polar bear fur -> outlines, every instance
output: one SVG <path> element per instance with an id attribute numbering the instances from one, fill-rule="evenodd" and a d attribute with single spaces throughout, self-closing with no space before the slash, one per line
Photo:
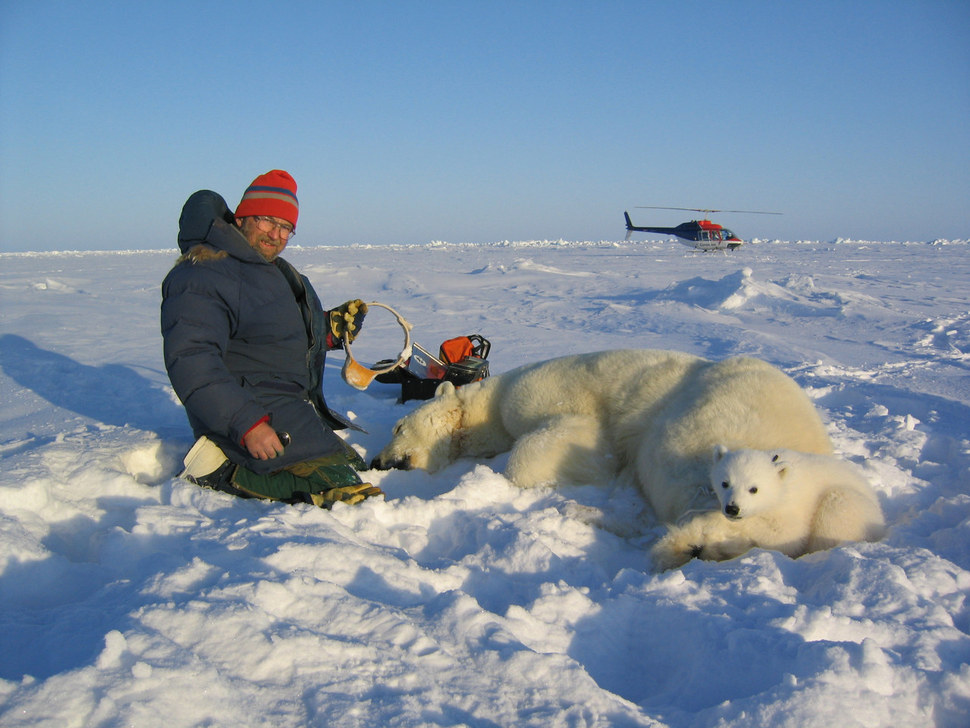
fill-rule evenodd
<path id="1" fill-rule="evenodd" d="M 447 382 L 439 387 L 435 397 L 396 422 L 390 442 L 374 459 L 371 467 L 437 470 L 462 457 L 489 457 L 511 450 L 504 475 L 519 486 L 602 483 L 618 475 L 632 475 L 658 519 L 670 525 L 708 510 L 726 522 L 709 487 L 711 452 L 717 443 L 731 449 L 792 450 L 829 456 L 833 449 L 824 425 L 808 397 L 792 379 L 766 362 L 750 358 L 735 358 L 714 362 L 684 353 L 654 350 L 616 350 L 557 358 L 524 366 L 457 389 Z M 716 553 L 707 543 L 701 555 Z"/>
<path id="2" fill-rule="evenodd" d="M 742 449 L 730 451 L 725 446 L 716 446 L 710 470 L 710 484 L 720 503 L 720 510 L 696 515 L 682 525 L 675 526 L 653 547 L 654 565 L 662 569 L 680 566 L 695 557 L 713 560 L 730 559 L 756 547 L 778 550 L 792 557 L 833 547 L 848 541 L 878 540 L 884 535 L 885 521 L 877 496 L 868 482 L 852 464 L 830 455 L 811 454 L 785 449 L 758 450 Z"/>

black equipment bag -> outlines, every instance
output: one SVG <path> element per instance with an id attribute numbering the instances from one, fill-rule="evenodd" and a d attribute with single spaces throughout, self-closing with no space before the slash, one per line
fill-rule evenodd
<path id="1" fill-rule="evenodd" d="M 451 338 L 441 344 L 438 357 L 432 354 L 418 344 L 412 344 L 412 355 L 404 364 L 389 372 L 377 376 L 377 381 L 384 383 L 402 383 L 401 403 L 413 399 L 430 400 L 439 385 L 446 380 L 458 387 L 483 379 L 489 375 L 487 358 L 490 351 L 490 342 L 479 334 Z M 375 364 L 375 369 L 392 362 L 388 361 Z"/>

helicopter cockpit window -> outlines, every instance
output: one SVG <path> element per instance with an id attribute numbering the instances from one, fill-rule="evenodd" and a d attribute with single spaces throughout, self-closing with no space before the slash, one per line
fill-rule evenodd
<path id="1" fill-rule="evenodd" d="M 723 228 L 723 236 L 725 240 L 736 238 L 737 236 L 730 230 L 725 228 L 724 230 Z"/>

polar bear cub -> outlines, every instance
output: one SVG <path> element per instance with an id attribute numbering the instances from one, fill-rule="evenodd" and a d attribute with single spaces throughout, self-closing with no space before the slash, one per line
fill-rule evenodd
<path id="1" fill-rule="evenodd" d="M 719 444 L 714 450 L 710 475 L 711 485 L 720 505 L 719 511 L 698 515 L 684 525 L 673 528 L 653 549 L 654 564 L 663 569 L 679 566 L 695 557 L 716 560 L 733 558 L 754 547 L 778 550 L 792 557 L 830 548 L 849 541 L 873 541 L 882 538 L 885 528 L 884 516 L 873 488 L 852 464 L 830 455 L 810 454 L 785 449 L 765 450 L 739 449 L 731 451 Z"/>

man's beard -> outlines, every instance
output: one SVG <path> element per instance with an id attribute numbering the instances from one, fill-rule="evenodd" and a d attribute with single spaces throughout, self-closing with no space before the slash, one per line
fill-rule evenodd
<path id="1" fill-rule="evenodd" d="M 274 241 L 270 238 L 264 235 L 259 235 L 259 237 L 249 243 L 267 262 L 272 262 L 282 251 L 284 244 L 280 241 Z"/>

